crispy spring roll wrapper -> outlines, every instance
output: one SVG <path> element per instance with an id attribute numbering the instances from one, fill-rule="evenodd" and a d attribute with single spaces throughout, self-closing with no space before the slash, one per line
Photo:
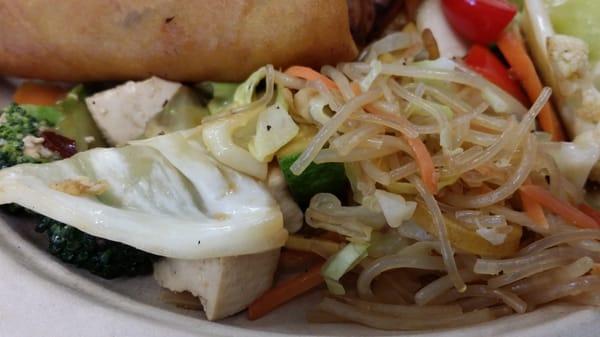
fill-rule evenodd
<path id="1" fill-rule="evenodd" d="M 182 81 L 214 80 L 221 81 L 241 81 L 257 68 L 269 63 L 282 68 L 297 64 L 315 67 L 354 59 L 358 53 L 350 31 L 346 0 L 304 0 L 300 1 L 274 0 L 207 0 L 187 1 L 165 0 L 63 0 L 59 1 L 37 0 L 0 0 L 0 74 L 63 81 L 92 81 L 142 79 L 154 75 L 171 80 Z"/>

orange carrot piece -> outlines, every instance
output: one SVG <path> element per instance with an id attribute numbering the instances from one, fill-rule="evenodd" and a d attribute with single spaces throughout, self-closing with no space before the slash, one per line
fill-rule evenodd
<path id="1" fill-rule="evenodd" d="M 600 227 L 600 211 L 597 210 L 593 208 L 586 204 L 582 204 L 578 206 L 578 209 L 595 220 L 598 224 Z"/>
<path id="2" fill-rule="evenodd" d="M 248 306 L 248 320 L 255 320 L 262 317 L 283 304 L 288 302 L 294 298 L 318 286 L 324 282 L 321 272 L 324 261 L 311 267 L 308 271 L 295 276 L 282 282 L 266 292 Z"/>
<path id="3" fill-rule="evenodd" d="M 423 181 L 428 190 L 433 194 L 437 194 L 437 177 L 434 166 L 432 158 L 425 145 L 419 137 L 415 138 L 405 137 L 408 143 L 415 155 L 415 159 L 419 168 Z"/>
<path id="4" fill-rule="evenodd" d="M 549 224 L 546 218 L 541 205 L 526 195 L 521 191 L 519 191 L 521 198 L 523 209 L 528 217 L 537 225 L 538 225 L 543 229 L 549 229 Z"/>
<path id="5" fill-rule="evenodd" d="M 539 186 L 533 185 L 524 185 L 519 188 L 525 198 L 529 198 L 538 203 L 545 208 L 561 217 L 568 222 L 580 228 L 590 228 L 595 229 L 600 228 L 599 224 L 594 219 L 568 203 L 555 197 L 547 190 Z"/>
<path id="6" fill-rule="evenodd" d="M 337 89 L 336 83 L 327 77 L 316 71 L 308 67 L 300 66 L 292 66 L 285 70 L 285 74 L 289 75 L 294 76 L 308 80 L 321 80 L 328 88 L 333 89 Z"/>
<path id="7" fill-rule="evenodd" d="M 526 49 L 522 38 L 520 34 L 517 30 L 508 29 L 502 34 L 497 43 L 500 50 L 512 68 L 513 72 L 520 81 L 528 96 L 531 101 L 535 101 L 540 94 L 543 88 L 542 83 L 537 73 L 534 65 Z M 544 131 L 549 132 L 552 136 L 552 140 L 559 141 L 564 141 L 566 137 L 559 118 L 549 102 L 542 109 L 538 117 L 539 124 Z"/>
<path id="8" fill-rule="evenodd" d="M 26 82 L 19 86 L 13 96 L 13 101 L 18 104 L 50 105 L 54 105 L 57 101 L 61 99 L 66 95 L 67 91 L 62 88 L 46 84 L 42 84 L 33 82 Z"/>

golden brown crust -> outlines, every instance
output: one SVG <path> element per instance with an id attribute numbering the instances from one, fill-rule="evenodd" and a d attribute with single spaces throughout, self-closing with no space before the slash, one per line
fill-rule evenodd
<path id="1" fill-rule="evenodd" d="M 204 0 L 188 1 L 166 0 L 66 0 L 57 1 L 37 0 L 0 0 L 0 16 L 2 20 L 0 39 L 0 74 L 55 80 L 81 81 L 140 79 L 154 75 L 172 80 L 185 81 L 205 80 L 240 81 L 258 67 L 270 63 L 278 67 L 300 64 L 314 66 L 352 60 L 358 54 L 349 29 L 347 5 L 345 0 Z"/>

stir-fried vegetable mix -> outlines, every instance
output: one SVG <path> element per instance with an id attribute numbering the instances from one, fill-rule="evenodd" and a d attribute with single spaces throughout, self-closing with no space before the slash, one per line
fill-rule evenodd
<path id="1" fill-rule="evenodd" d="M 416 26 L 426 25 L 428 12 L 446 16 L 448 22 L 419 30 L 412 24 L 367 46 L 357 61 L 322 67 L 319 71 L 301 65 L 278 70 L 269 64 L 257 70 L 243 83 L 204 82 L 191 87 L 154 78 L 120 86 L 130 91 L 96 94 L 85 101 L 107 140 L 123 147 L 87 151 L 73 158 L 46 164 L 19 166 L 0 173 L 0 181 L 24 196 L 17 198 L 0 194 L 5 200 L 35 206 L 40 190 L 53 200 L 77 201 L 82 207 L 69 209 L 66 202 L 40 207 L 40 212 L 61 216 L 66 224 L 86 229 L 77 219 L 110 224 L 93 227 L 93 232 L 167 258 L 184 260 L 256 254 L 282 247 L 279 264 L 281 271 L 292 272 L 248 306 L 248 317 L 255 320 L 300 295 L 324 284 L 328 294 L 308 317 L 315 322 L 354 322 L 377 328 L 406 330 L 454 327 L 486 321 L 514 313 L 524 313 L 556 300 L 599 305 L 600 212 L 588 203 L 587 180 L 600 158 L 599 142 L 570 141 L 551 100 L 554 84 L 552 57 L 544 47 L 529 54 L 515 17 L 519 8 L 524 9 L 521 19 L 532 40 L 551 34 L 547 30 L 531 28 L 529 11 L 537 9 L 536 0 L 526 0 L 523 8 L 499 0 L 424 2 Z M 60 89 L 34 86 L 20 88 L 15 97 L 24 115 L 42 119 L 68 137 L 79 152 L 103 144 L 103 138 L 89 114 L 76 114 L 85 109 L 82 86 L 68 93 L 59 105 L 45 104 L 65 95 Z M 136 127 L 117 131 L 106 128 L 111 104 L 119 111 L 132 106 L 132 93 L 160 93 L 144 102 L 152 113 L 139 120 L 110 116 Z M 583 35 L 581 25 L 565 27 L 564 22 L 572 16 L 587 17 L 575 10 L 568 15 L 553 9 L 549 15 L 558 30 Z M 53 177 L 92 173 L 98 181 L 66 179 L 57 183 Z M 437 43 L 441 34 L 452 34 L 451 43 Z M 596 59 L 595 45 L 590 44 L 589 58 Z M 59 214 L 58 208 L 67 206 L 68 216 Z M 37 161 L 28 159 L 11 163 L 51 161 L 58 158 Z M 6 125 L 24 122 L 10 117 Z M 18 148 L 27 145 L 13 136 Z M 114 97 L 120 97 L 124 104 L 113 104 Z M 580 81 L 574 90 L 584 90 Z M 178 229 L 170 233 L 169 223 Z M 141 255 L 145 264 L 152 259 Z"/>

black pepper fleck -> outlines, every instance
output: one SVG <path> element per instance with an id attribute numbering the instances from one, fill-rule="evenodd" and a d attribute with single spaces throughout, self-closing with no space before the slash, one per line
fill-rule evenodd
<path id="1" fill-rule="evenodd" d="M 163 108 L 168 104 L 169 100 L 165 100 L 162 105 Z"/>
<path id="2" fill-rule="evenodd" d="M 267 131 L 270 131 L 271 127 L 272 126 L 268 125 L 266 127 Z"/>
<path id="3" fill-rule="evenodd" d="M 197 243 L 197 245 L 200 245 L 201 244 L 201 240 L 198 240 Z"/>
<path id="4" fill-rule="evenodd" d="M 175 17 L 173 16 L 171 17 L 169 17 L 165 19 L 165 23 L 170 23 Z"/>

